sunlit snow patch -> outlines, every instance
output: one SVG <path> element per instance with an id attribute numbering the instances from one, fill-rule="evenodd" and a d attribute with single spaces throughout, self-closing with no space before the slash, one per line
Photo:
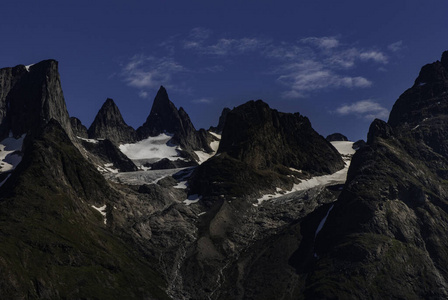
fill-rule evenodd
<path id="1" fill-rule="evenodd" d="M 207 153 L 204 151 L 194 151 L 196 155 L 197 155 L 199 159 L 198 163 L 201 164 L 216 154 L 217 150 L 218 150 L 221 139 L 221 135 L 212 132 L 208 132 L 217 138 L 219 140 L 214 141 L 210 143 L 210 148 L 214 151 L 211 153 Z"/>
<path id="2" fill-rule="evenodd" d="M 97 144 L 98 142 L 98 140 L 94 139 L 83 138 L 78 136 L 76 137 L 79 139 L 90 143 Z"/>
<path id="3" fill-rule="evenodd" d="M 133 144 L 124 144 L 119 146 L 120 150 L 128 157 L 133 160 L 140 159 L 160 158 L 159 159 L 167 158 L 171 160 L 177 160 L 179 156 L 178 155 L 177 146 L 172 146 L 167 144 L 172 137 L 166 134 L 160 134 L 159 136 L 153 137 L 148 137 L 148 138 Z"/>
<path id="4" fill-rule="evenodd" d="M 0 173 L 14 170 L 19 163 L 20 163 L 22 159 L 22 155 L 20 152 L 22 149 L 23 141 L 26 135 L 24 133 L 20 138 L 16 139 L 11 135 L 5 139 L 0 142 Z"/>
<path id="5" fill-rule="evenodd" d="M 31 71 L 30 70 L 30 67 L 34 65 L 35 64 L 32 64 L 25 66 L 27 72 Z"/>
<path id="6" fill-rule="evenodd" d="M 104 224 L 107 224 L 106 211 L 106 207 L 108 206 L 104 205 L 101 207 L 97 207 L 93 205 L 92 206 L 92 207 L 103 215 L 104 219 Z"/>
<path id="7" fill-rule="evenodd" d="M 191 204 L 193 204 L 199 202 L 199 200 L 203 197 L 198 195 L 199 194 L 193 194 L 195 195 L 190 195 L 187 199 L 182 202 L 187 205 L 187 206 Z"/>
<path id="8" fill-rule="evenodd" d="M 319 186 L 324 186 L 340 184 L 344 184 L 346 180 L 347 174 L 350 164 L 351 158 L 355 151 L 352 147 L 353 143 L 345 141 L 343 142 L 332 142 L 333 145 L 343 157 L 345 162 L 345 167 L 342 169 L 332 174 L 320 176 L 316 176 L 306 180 L 302 180 L 299 184 L 294 184 L 292 189 L 281 193 L 277 190 L 275 194 L 271 194 L 263 195 L 261 198 L 257 199 L 257 204 L 254 204 L 254 206 L 258 206 L 263 202 L 269 200 L 275 199 L 294 192 L 310 189 Z"/>

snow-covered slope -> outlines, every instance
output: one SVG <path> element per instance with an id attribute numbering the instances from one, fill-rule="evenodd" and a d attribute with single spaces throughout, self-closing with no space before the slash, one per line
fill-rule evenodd
<path id="1" fill-rule="evenodd" d="M 199 158 L 199 159 L 198 163 L 201 164 L 216 154 L 217 150 L 218 150 L 221 139 L 221 136 L 222 135 L 211 132 L 210 133 L 218 139 L 210 143 L 210 147 L 213 151 L 213 153 L 207 153 L 203 151 L 194 151 L 195 153 Z"/>
<path id="2" fill-rule="evenodd" d="M 352 148 L 353 142 L 347 141 L 337 141 L 335 142 L 331 142 L 332 144 L 338 151 L 342 156 L 344 160 L 345 164 L 344 168 L 332 174 L 320 176 L 316 176 L 311 178 L 307 180 L 303 180 L 298 184 L 294 184 L 292 189 L 287 191 L 277 188 L 276 194 L 267 194 L 262 196 L 261 198 L 257 199 L 258 203 L 253 205 L 258 206 L 264 201 L 275 199 L 295 192 L 310 189 L 319 186 L 325 186 L 332 185 L 341 184 L 345 183 L 352 155 L 356 152 Z"/>

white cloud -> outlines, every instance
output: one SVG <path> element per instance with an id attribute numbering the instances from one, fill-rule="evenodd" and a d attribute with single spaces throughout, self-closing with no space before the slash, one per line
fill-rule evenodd
<path id="1" fill-rule="evenodd" d="M 383 53 L 379 51 L 366 51 L 368 52 L 363 52 L 359 54 L 359 58 L 364 61 L 371 60 L 375 62 L 383 64 L 387 64 L 388 63 L 388 59 L 386 55 Z"/>
<path id="2" fill-rule="evenodd" d="M 134 55 L 124 67 L 122 73 L 125 82 L 130 86 L 141 89 L 140 94 L 142 96 L 144 92 L 143 88 L 156 88 L 161 85 L 169 85 L 173 74 L 185 71 L 187 70 L 171 58 L 167 57 L 159 58 L 152 56 Z"/>
<path id="3" fill-rule="evenodd" d="M 309 37 L 299 40 L 304 43 L 308 43 L 316 46 L 323 49 L 330 49 L 335 48 L 339 46 L 339 41 L 334 37 Z"/>
<path id="4" fill-rule="evenodd" d="M 358 76 L 344 76 L 335 72 L 324 64 L 311 60 L 307 60 L 300 63 L 285 64 L 278 72 L 285 74 L 278 77 L 278 81 L 291 89 L 282 95 L 287 98 L 299 98 L 307 96 L 306 92 L 308 92 L 331 88 L 363 88 L 370 87 L 373 83 L 364 77 Z"/>
<path id="5" fill-rule="evenodd" d="M 149 93 L 148 95 L 148 92 L 141 90 L 143 91 L 140 91 L 138 95 L 140 96 L 138 97 L 144 98 L 144 99 L 148 97 Z"/>
<path id="6" fill-rule="evenodd" d="M 403 43 L 400 39 L 400 41 L 395 42 L 389 45 L 388 44 L 388 49 L 393 52 L 397 52 L 401 50 L 403 47 Z"/>
<path id="7" fill-rule="evenodd" d="M 208 98 L 201 98 L 199 99 L 193 100 L 192 102 L 196 104 L 209 104 L 213 103 L 213 100 L 212 100 Z"/>
<path id="8" fill-rule="evenodd" d="M 385 119 L 389 116 L 389 111 L 378 103 L 369 99 L 367 100 L 362 100 L 349 105 L 344 105 L 335 110 L 340 115 L 357 115 L 357 116 L 365 119 L 372 120 L 376 118 Z"/>
<path id="9" fill-rule="evenodd" d="M 204 40 L 210 37 L 212 33 L 213 32 L 209 29 L 201 27 L 196 27 L 191 30 L 189 34 L 189 37 L 196 40 Z"/>

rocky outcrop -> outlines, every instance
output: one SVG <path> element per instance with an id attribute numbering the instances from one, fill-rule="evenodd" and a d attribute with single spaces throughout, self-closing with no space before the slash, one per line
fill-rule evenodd
<path id="1" fill-rule="evenodd" d="M 211 126 L 209 130 L 218 134 L 221 134 L 224 128 L 225 122 L 226 122 L 227 114 L 232 110 L 229 108 L 224 108 L 222 111 L 221 116 L 220 114 L 218 125 L 215 127 Z"/>
<path id="2" fill-rule="evenodd" d="M 74 117 L 70 117 L 70 121 L 72 129 L 73 132 L 76 137 L 79 137 L 87 139 L 88 137 L 88 133 L 87 129 L 78 118 Z"/>
<path id="3" fill-rule="evenodd" d="M 336 298 L 377 299 L 383 298 L 406 299 L 443 299 L 448 297 L 448 257 L 446 253 L 448 239 L 442 232 L 446 232 L 446 221 L 448 217 L 448 171 L 447 133 L 448 129 L 448 84 L 447 51 L 441 60 L 423 67 L 414 85 L 400 96 L 392 109 L 388 123 L 376 119 L 370 127 L 367 144 L 354 155 L 345 188 L 328 217 L 327 222 L 316 240 L 315 252 L 318 258 L 309 274 L 304 294 L 311 299 Z"/>
<path id="4" fill-rule="evenodd" d="M 155 97 L 151 111 L 145 123 L 136 130 L 140 139 L 144 139 L 150 136 L 156 136 L 162 133 L 173 134 L 172 142 L 180 146 L 185 150 L 191 152 L 194 150 L 202 150 L 206 152 L 213 152 L 209 145 L 210 142 L 206 132 L 196 131 L 188 115 L 182 107 L 178 110 L 170 100 L 167 93 L 166 89 L 162 86 Z"/>
<path id="5" fill-rule="evenodd" d="M 326 138 L 326 140 L 330 142 L 335 141 L 348 141 L 347 137 L 343 135 L 340 133 L 335 133 L 328 135 Z"/>
<path id="6" fill-rule="evenodd" d="M 115 103 L 112 99 L 108 98 L 102 106 L 88 130 L 89 138 L 94 139 L 108 139 L 118 145 L 120 144 L 136 142 L 137 136 L 136 131 L 132 127 L 127 125 L 124 120 L 118 108 Z"/>
<path id="7" fill-rule="evenodd" d="M 27 67 L 20 65 L 13 68 L 0 69 L 0 137 L 4 137 L 11 132 L 15 137 L 38 130 L 44 126 L 52 119 L 57 120 L 72 139 L 73 137 L 69 117 L 66 107 L 61 86 L 58 70 L 58 62 L 54 60 L 45 60 L 34 65 Z"/>
<path id="8" fill-rule="evenodd" d="M 94 164 L 98 166 L 100 170 L 105 169 L 103 168 L 115 169 L 120 172 L 130 172 L 138 170 L 137 166 L 125 155 L 119 149 L 114 143 L 107 139 L 101 140 L 95 142 L 84 140 L 79 141 L 82 146 L 87 152 L 87 156 Z"/>
<path id="9" fill-rule="evenodd" d="M 334 147 L 316 132 L 312 128 L 308 119 L 298 113 L 294 114 L 281 113 L 272 109 L 262 100 L 247 102 L 228 113 L 217 155 L 202 164 L 196 171 L 191 184 L 193 192 L 205 195 L 233 194 L 238 195 L 248 194 L 277 187 L 290 188 L 294 180 L 294 176 L 306 176 L 327 174 L 335 172 L 344 166 L 341 156 Z"/>

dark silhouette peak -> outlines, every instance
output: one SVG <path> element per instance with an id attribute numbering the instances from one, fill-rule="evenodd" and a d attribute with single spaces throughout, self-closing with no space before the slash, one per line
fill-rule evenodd
<path id="1" fill-rule="evenodd" d="M 107 105 L 110 106 L 116 106 L 116 105 L 113 99 L 109 98 L 107 98 L 103 106 Z"/>
<path id="2" fill-rule="evenodd" d="M 115 103 L 110 97 L 105 102 L 100 109 L 88 131 L 89 137 L 96 139 L 100 138 L 104 139 L 108 139 L 118 144 L 123 143 L 136 141 L 136 134 L 134 129 L 126 124 L 123 118 L 119 109 Z"/>
<path id="3" fill-rule="evenodd" d="M 326 138 L 326 140 L 330 142 L 335 141 L 348 141 L 348 138 L 342 134 L 340 133 L 335 133 L 328 135 Z"/>
<path id="4" fill-rule="evenodd" d="M 441 58 L 441 62 L 445 69 L 448 71 L 448 51 L 444 51 Z"/>

